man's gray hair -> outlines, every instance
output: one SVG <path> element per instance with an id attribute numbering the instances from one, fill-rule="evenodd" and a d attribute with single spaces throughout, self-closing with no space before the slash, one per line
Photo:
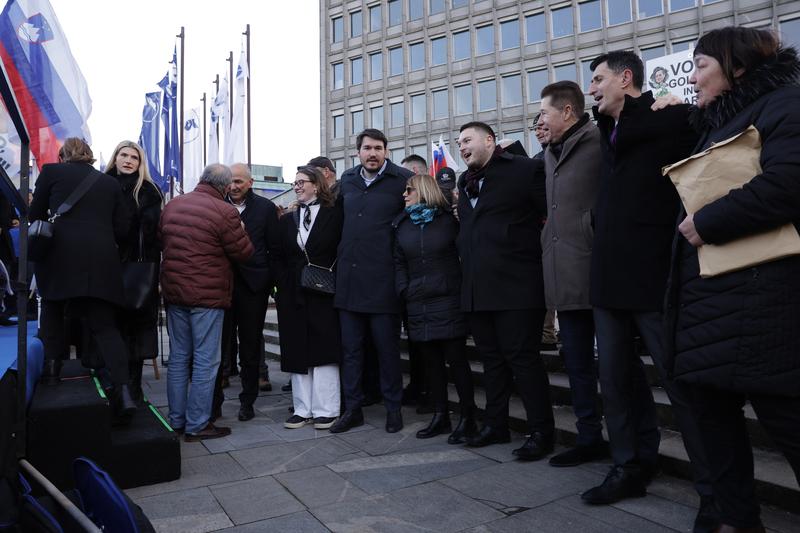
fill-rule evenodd
<path id="1" fill-rule="evenodd" d="M 222 164 L 215 163 L 206 166 L 199 180 L 199 183 L 207 183 L 222 193 L 224 193 L 226 189 L 231 183 L 232 175 L 230 168 Z"/>

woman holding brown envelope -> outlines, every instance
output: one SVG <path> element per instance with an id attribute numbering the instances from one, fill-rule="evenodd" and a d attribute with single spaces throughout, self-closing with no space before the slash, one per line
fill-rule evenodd
<path id="1" fill-rule="evenodd" d="M 762 424 L 789 461 L 800 484 L 800 236 L 800 85 L 800 62 L 794 49 L 781 47 L 774 33 L 740 26 L 715 30 L 701 37 L 694 51 L 695 70 L 690 79 L 697 94 L 697 120 L 704 133 L 694 156 L 665 169 L 677 187 L 686 211 L 673 246 L 672 267 L 666 302 L 666 350 L 674 378 L 692 384 L 694 408 L 700 422 L 714 480 L 713 489 L 721 523 L 719 531 L 762 531 L 753 477 L 753 458 L 742 409 L 748 399 Z"/>

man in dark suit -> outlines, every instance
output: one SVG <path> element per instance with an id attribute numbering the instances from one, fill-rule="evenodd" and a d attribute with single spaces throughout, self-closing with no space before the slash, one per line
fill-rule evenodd
<path id="1" fill-rule="evenodd" d="M 330 431 L 336 434 L 363 424 L 362 408 L 364 395 L 361 387 L 366 337 L 368 331 L 378 355 L 381 389 L 387 411 L 386 432 L 393 433 L 401 430 L 403 426 L 401 411 L 402 381 L 399 346 L 400 304 L 394 288 L 393 237 L 392 221 L 404 208 L 403 193 L 411 172 L 396 165 L 386 158 L 387 139 L 381 131 L 367 128 L 357 136 L 357 147 L 360 164 L 344 173 L 341 179 L 341 195 L 344 212 L 344 226 L 338 253 L 335 305 L 340 311 L 343 356 L 342 369 L 342 383 L 345 399 L 345 411 Z"/>
<path id="2" fill-rule="evenodd" d="M 253 405 L 258 395 L 260 370 L 265 358 L 263 331 L 269 296 L 275 284 L 273 263 L 279 245 L 277 210 L 273 202 L 252 192 L 253 179 L 246 163 L 231 164 L 232 177 L 227 199 L 237 210 L 255 250 L 249 261 L 234 265 L 234 284 L 231 308 L 226 311 L 223 324 L 222 341 L 223 361 L 229 360 L 231 365 L 235 365 L 235 355 L 230 352 L 236 344 L 237 332 L 242 390 L 239 396 L 240 402 L 239 421 L 248 421 L 254 417 Z M 219 376 L 215 390 L 215 409 L 217 413 L 223 399 Z M 220 365 L 220 378 L 222 373 L 222 365 Z"/>
<path id="3" fill-rule="evenodd" d="M 602 55 L 592 62 L 593 77 L 590 92 L 597 103 L 593 110 L 600 130 L 604 162 L 594 215 L 594 234 L 590 280 L 590 301 L 593 307 L 598 350 L 599 372 L 605 417 L 614 465 L 603 483 L 583 494 L 583 500 L 591 504 L 609 504 L 628 497 L 645 495 L 646 487 L 656 470 L 660 438 L 655 404 L 643 365 L 634 348 L 634 327 L 638 330 L 651 355 L 667 392 L 692 465 L 695 486 L 706 509 L 711 505 L 710 479 L 696 421 L 687 404 L 687 391 L 667 377 L 664 364 L 662 310 L 670 261 L 672 239 L 679 209 L 679 197 L 668 177 L 662 176 L 661 167 L 687 157 L 697 142 L 697 134 L 688 126 L 688 105 L 674 106 L 659 112 L 651 109 L 654 100 L 651 92 L 642 93 L 644 70 L 642 62 L 634 53 L 618 51 Z"/>
<path id="4" fill-rule="evenodd" d="M 524 445 L 513 452 L 519 458 L 529 460 L 541 459 L 553 449 L 554 423 L 547 375 L 539 354 L 542 327 L 545 311 L 540 238 L 541 222 L 545 214 L 545 175 L 542 161 L 513 155 L 495 146 L 495 134 L 489 126 L 480 122 L 470 122 L 461 127 L 458 141 L 460 153 L 468 168 L 459 179 L 458 211 L 461 224 L 458 240 L 463 272 L 461 298 L 462 310 L 467 313 L 474 341 L 483 360 L 486 392 L 486 414 L 482 431 L 467 443 L 475 447 L 511 441 L 508 426 L 508 403 L 514 383 L 525 407 L 530 435 Z"/>

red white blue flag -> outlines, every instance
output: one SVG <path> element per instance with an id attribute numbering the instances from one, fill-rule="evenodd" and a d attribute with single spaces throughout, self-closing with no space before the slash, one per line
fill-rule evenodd
<path id="1" fill-rule="evenodd" d="M 441 134 L 438 143 L 432 143 L 432 163 L 431 167 L 432 175 L 436 176 L 437 173 L 441 168 L 448 167 L 454 171 L 459 171 L 459 165 L 451 155 L 443 139 Z"/>
<path id="2" fill-rule="evenodd" d="M 58 149 L 67 137 L 79 137 L 91 143 L 87 120 L 91 112 L 91 103 L 86 82 L 71 52 L 65 36 L 48 0 L 9 0 L 0 15 L 0 56 L 7 73 L 31 139 L 31 150 L 39 166 L 46 163 L 58 162 Z"/>

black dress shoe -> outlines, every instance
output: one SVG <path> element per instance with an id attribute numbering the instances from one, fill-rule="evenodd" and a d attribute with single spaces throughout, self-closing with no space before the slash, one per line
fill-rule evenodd
<path id="1" fill-rule="evenodd" d="M 534 461 L 542 459 L 552 451 L 554 446 L 552 437 L 547 437 L 543 434 L 539 432 L 533 432 L 528 438 L 524 444 L 519 448 L 513 450 L 512 454 L 520 460 L 530 461 Z"/>
<path id="2" fill-rule="evenodd" d="M 452 431 L 451 420 L 450 422 L 449 413 L 445 410 L 435 412 L 428 426 L 416 433 L 416 438 L 421 439 L 431 438 L 438 435 Z"/>
<path id="3" fill-rule="evenodd" d="M 386 423 L 385 428 L 387 433 L 396 433 L 403 429 L 403 423 L 401 411 L 387 411 Z"/>
<path id="4" fill-rule="evenodd" d="M 355 410 L 346 410 L 339 418 L 334 425 L 330 427 L 329 431 L 332 433 L 340 433 L 348 431 L 353 428 L 363 425 L 364 421 L 363 413 L 361 409 Z"/>
<path id="5" fill-rule="evenodd" d="M 484 426 L 478 434 L 467 439 L 466 445 L 470 447 L 482 447 L 493 444 L 504 443 L 509 443 L 511 439 L 508 429 L 501 430 L 493 428 L 489 426 Z"/>
<path id="6" fill-rule="evenodd" d="M 589 462 L 602 459 L 609 456 L 609 449 L 607 443 L 603 443 L 591 446 L 585 446 L 579 445 L 551 457 L 549 461 L 550 465 L 556 467 L 571 467 L 580 465 Z"/>
<path id="7" fill-rule="evenodd" d="M 292 390 L 292 386 L 291 382 L 290 382 L 285 385 L 282 386 L 281 389 L 282 392 L 291 392 Z"/>
<path id="8" fill-rule="evenodd" d="M 468 439 L 478 434 L 478 431 L 474 416 L 474 407 L 470 408 L 462 408 L 460 418 L 455 429 L 448 438 L 448 444 L 462 444 Z"/>
<path id="9" fill-rule="evenodd" d="M 640 473 L 627 471 L 622 466 L 614 466 L 606 477 L 602 484 L 583 493 L 581 497 L 584 502 L 594 505 L 605 505 L 614 503 L 627 498 L 638 497 L 642 497 L 646 495 L 646 486 Z"/>
<path id="10" fill-rule="evenodd" d="M 238 413 L 238 421 L 248 421 L 254 418 L 255 414 L 254 413 L 254 409 L 252 405 L 242 405 Z"/>
<path id="11" fill-rule="evenodd" d="M 693 533 L 711 533 L 717 530 L 720 525 L 721 520 L 713 496 L 701 496 L 699 509 L 694 522 Z"/>
<path id="12" fill-rule="evenodd" d="M 130 387 L 126 384 L 114 386 L 111 396 L 111 403 L 114 420 L 114 425 L 125 425 L 129 424 L 137 408 L 131 394 Z"/>

